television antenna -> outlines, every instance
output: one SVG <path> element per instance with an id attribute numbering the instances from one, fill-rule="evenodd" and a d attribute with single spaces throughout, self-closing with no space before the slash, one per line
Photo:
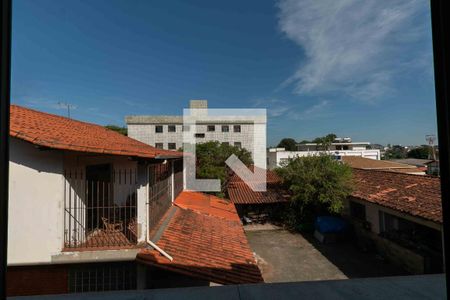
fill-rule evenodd
<path id="1" fill-rule="evenodd" d="M 70 120 L 71 117 L 70 110 L 73 109 L 77 108 L 73 105 L 67 102 L 60 102 L 62 101 L 58 102 L 58 105 L 62 108 L 66 108 L 67 110 L 67 116 Z"/>
<path id="2" fill-rule="evenodd" d="M 427 141 L 429 146 L 431 147 L 432 153 L 432 159 L 435 160 L 436 160 L 436 155 L 435 150 L 434 143 L 436 140 L 436 136 L 432 134 L 429 134 L 425 136 L 426 141 Z"/>

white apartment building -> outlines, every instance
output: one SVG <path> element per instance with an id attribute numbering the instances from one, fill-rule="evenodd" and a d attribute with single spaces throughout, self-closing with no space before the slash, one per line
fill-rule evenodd
<path id="1" fill-rule="evenodd" d="M 210 141 L 217 141 L 244 148 L 251 152 L 256 164 L 261 167 L 265 167 L 265 159 L 258 163 L 255 159 L 254 153 L 260 153 L 264 154 L 266 150 L 266 116 L 239 115 L 239 110 L 236 115 L 232 115 L 232 109 L 230 109 L 230 115 L 208 115 L 208 105 L 207 100 L 190 100 L 190 109 L 195 109 L 198 117 L 195 126 L 195 133 L 192 126 L 183 126 L 183 116 L 145 115 L 141 115 L 127 116 L 125 119 L 128 130 L 128 136 L 142 142 L 160 149 L 177 150 L 183 146 L 183 134 L 189 132 L 195 139 L 196 143 L 200 143 Z"/>
<path id="2" fill-rule="evenodd" d="M 290 158 L 317 155 L 325 153 L 331 155 L 338 157 L 345 156 L 357 156 L 371 159 L 380 160 L 380 149 L 368 149 L 370 144 L 369 142 L 354 142 L 349 138 L 336 138 L 334 142 L 330 146 L 328 150 L 322 150 L 320 144 L 315 143 L 297 144 L 298 151 L 287 151 L 283 148 L 269 148 L 267 151 L 267 165 L 269 169 L 273 169 L 279 166 Z"/>

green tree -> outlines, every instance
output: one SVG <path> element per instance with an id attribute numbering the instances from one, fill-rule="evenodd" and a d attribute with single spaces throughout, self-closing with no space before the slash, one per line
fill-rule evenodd
<path id="1" fill-rule="evenodd" d="M 318 214 L 328 213 L 337 214 L 341 212 L 343 208 L 343 200 L 350 195 L 352 188 L 352 175 L 351 168 L 347 165 L 339 162 L 327 155 L 321 155 L 319 156 L 312 156 L 292 158 L 285 162 L 283 166 L 276 169 L 277 174 L 282 178 L 284 188 L 290 192 L 291 196 L 291 200 L 286 216 L 286 221 L 289 226 L 298 229 L 304 224 L 311 223 Z"/>
<path id="2" fill-rule="evenodd" d="M 385 153 L 383 158 L 388 160 L 391 159 L 402 159 L 407 157 L 407 153 L 406 148 L 400 145 L 394 145 L 388 149 Z"/>
<path id="3" fill-rule="evenodd" d="M 411 158 L 424 159 L 428 159 L 433 156 L 432 155 L 430 146 L 425 145 L 421 145 L 423 146 L 410 150 L 407 154 L 407 157 Z"/>
<path id="4" fill-rule="evenodd" d="M 107 126 L 103 126 L 106 128 L 117 132 L 123 135 L 127 136 L 127 129 L 126 127 L 122 127 L 115 125 L 105 125 Z"/>
<path id="5" fill-rule="evenodd" d="M 247 166 L 254 164 L 250 152 L 244 148 L 240 148 L 216 141 L 209 141 L 211 142 L 201 143 L 196 145 L 196 176 L 200 179 L 220 179 L 222 184 L 222 192 L 217 195 L 223 196 L 229 177 L 231 174 L 230 170 L 224 162 L 233 154 L 235 155 Z"/>
<path id="6" fill-rule="evenodd" d="M 317 143 L 320 149 L 325 150 L 329 150 L 332 144 L 336 138 L 337 137 L 336 134 L 332 133 L 322 137 L 318 137 L 313 140 L 313 143 Z"/>
<path id="7" fill-rule="evenodd" d="M 297 149 L 296 145 L 296 141 L 294 139 L 290 138 L 283 138 L 279 143 L 277 147 L 280 148 L 285 148 L 285 150 L 290 151 L 296 151 Z"/>

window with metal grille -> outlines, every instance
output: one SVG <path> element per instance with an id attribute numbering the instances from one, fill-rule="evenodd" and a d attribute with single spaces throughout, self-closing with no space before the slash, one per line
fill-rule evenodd
<path id="1" fill-rule="evenodd" d="M 241 142 L 234 142 L 234 146 L 240 149 L 242 146 Z"/>
<path id="2" fill-rule="evenodd" d="M 168 132 L 176 132 L 176 126 L 174 125 L 169 125 L 168 128 Z"/>
<path id="3" fill-rule="evenodd" d="M 241 132 L 241 125 L 234 125 L 233 128 L 234 132 L 238 132 L 237 133 Z"/>
<path id="4" fill-rule="evenodd" d="M 227 125 L 222 125 L 221 130 L 222 128 L 222 132 L 229 132 L 229 126 Z"/>
<path id="5" fill-rule="evenodd" d="M 97 292 L 100 291 L 128 290 L 133 290 L 137 288 L 137 265 L 133 262 L 116 262 L 112 263 L 96 263 L 75 265 L 69 266 L 68 279 L 69 293 Z"/>
<path id="6" fill-rule="evenodd" d="M 176 143 L 168 143 L 168 149 L 171 150 L 175 150 L 176 148 Z"/>
<path id="7" fill-rule="evenodd" d="M 158 125 L 156 126 L 155 127 L 155 132 L 158 133 L 163 133 L 163 126 L 162 125 Z"/>
<path id="8" fill-rule="evenodd" d="M 215 125 L 208 125 L 207 127 L 207 131 L 210 132 L 214 132 L 215 130 Z"/>
<path id="9" fill-rule="evenodd" d="M 155 147 L 159 149 L 163 149 L 163 143 L 155 143 Z"/>

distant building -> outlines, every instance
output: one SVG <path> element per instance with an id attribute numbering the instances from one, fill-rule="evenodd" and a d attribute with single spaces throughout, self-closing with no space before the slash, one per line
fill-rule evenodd
<path id="1" fill-rule="evenodd" d="M 155 115 L 127 116 L 125 120 L 127 124 L 129 137 L 160 149 L 177 150 L 183 146 L 183 133 L 187 131 L 195 136 L 196 142 L 200 143 L 210 141 L 217 141 L 244 148 L 253 154 L 254 151 L 260 151 L 264 154 L 266 147 L 266 120 L 265 116 L 214 116 L 205 114 L 201 116 L 202 120 L 196 124 L 196 132 L 193 132 L 190 127 L 183 126 L 183 116 L 171 116 Z M 207 100 L 190 100 L 190 109 L 207 109 L 208 105 Z"/>
<path id="2" fill-rule="evenodd" d="M 427 168 L 427 164 L 431 163 L 434 160 L 426 159 L 409 158 L 406 158 L 402 159 L 393 159 L 389 161 L 400 163 L 409 165 L 414 166 L 424 171 L 425 172 L 427 172 L 428 166 Z"/>
<path id="3" fill-rule="evenodd" d="M 362 157 L 354 156 L 343 156 L 342 161 L 347 164 L 351 167 L 356 169 L 371 170 L 389 171 L 398 173 L 402 173 L 418 175 L 424 175 L 427 173 L 415 166 L 399 163 L 387 160 L 376 160 Z"/>
<path id="4" fill-rule="evenodd" d="M 298 151 L 287 151 L 283 148 L 270 148 L 267 153 L 267 161 L 268 169 L 272 169 L 282 165 L 282 163 L 290 158 L 298 157 L 320 155 L 318 154 L 324 153 L 335 156 L 338 158 L 345 156 L 356 156 L 378 160 L 380 159 L 380 149 L 369 149 L 370 143 L 368 142 L 352 142 L 350 138 L 336 138 L 326 151 L 321 144 L 313 143 L 297 144 Z"/>

